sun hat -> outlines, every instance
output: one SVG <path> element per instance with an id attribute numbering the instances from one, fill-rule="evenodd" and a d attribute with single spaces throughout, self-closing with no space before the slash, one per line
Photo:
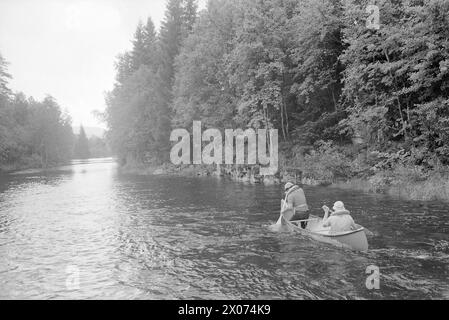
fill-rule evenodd
<path id="1" fill-rule="evenodd" d="M 284 190 L 287 190 L 294 186 L 294 184 L 290 182 L 287 182 L 284 187 Z"/>
<path id="2" fill-rule="evenodd" d="M 344 203 L 342 201 L 339 201 L 335 202 L 333 206 L 333 210 L 338 211 L 346 211 L 345 206 L 344 208 Z"/>

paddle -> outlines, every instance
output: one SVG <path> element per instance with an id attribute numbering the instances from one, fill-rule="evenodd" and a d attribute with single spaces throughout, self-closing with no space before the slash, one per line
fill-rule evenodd
<path id="1" fill-rule="evenodd" d="M 285 222 L 285 226 L 287 226 L 289 230 L 290 231 L 294 230 L 294 226 L 291 222 L 286 219 L 284 215 L 284 211 L 286 207 L 287 202 L 286 200 L 288 195 L 287 193 L 286 197 L 283 202 L 282 205 L 280 213 L 280 216 L 276 224 L 277 225 L 282 226 L 282 217 Z"/>
<path id="2" fill-rule="evenodd" d="M 282 203 L 282 206 L 280 211 L 280 215 L 278 220 L 276 224 L 282 224 L 281 219 L 283 216 L 285 221 L 286 220 L 287 220 L 284 215 L 283 213 L 286 206 L 287 201 L 286 203 L 287 195 L 286 197 Z"/>
<path id="3" fill-rule="evenodd" d="M 289 222 L 289 219 L 286 219 L 284 212 L 286 208 L 287 204 L 287 199 L 289 195 L 289 194 L 295 189 L 291 188 L 286 192 L 285 199 L 283 201 L 281 209 L 280 216 L 276 224 L 282 224 L 282 219 L 283 217 L 285 221 Z M 290 224 L 291 226 L 291 223 Z"/>
<path id="4" fill-rule="evenodd" d="M 313 221 L 320 220 L 320 218 L 312 218 L 310 219 L 296 220 L 290 222 L 304 222 Z"/>
<path id="5" fill-rule="evenodd" d="M 374 233 L 365 227 L 363 227 L 366 235 L 369 236 L 374 236 Z"/>

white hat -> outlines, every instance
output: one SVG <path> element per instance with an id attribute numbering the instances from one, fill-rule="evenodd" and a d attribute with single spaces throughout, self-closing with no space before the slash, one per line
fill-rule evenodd
<path id="1" fill-rule="evenodd" d="M 284 190 L 287 190 L 294 186 L 294 184 L 290 182 L 287 182 L 284 187 Z"/>
<path id="2" fill-rule="evenodd" d="M 337 211 L 341 211 L 346 210 L 344 206 L 344 203 L 342 201 L 339 201 L 335 202 L 333 206 L 333 210 Z"/>

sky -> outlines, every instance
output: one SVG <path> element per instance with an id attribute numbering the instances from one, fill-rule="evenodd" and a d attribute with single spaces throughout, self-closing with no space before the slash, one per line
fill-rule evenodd
<path id="1" fill-rule="evenodd" d="M 10 88 L 15 91 L 20 91 L 39 100 L 48 94 L 52 95 L 64 110 L 68 111 L 73 120 L 73 125 L 95 126 L 105 128 L 105 124 L 98 121 L 92 114 L 94 110 L 105 111 L 104 93 L 113 88 L 115 74 L 114 63 L 118 54 L 131 49 L 131 41 L 139 19 L 144 21 L 150 16 L 158 29 L 164 15 L 166 0 L 0 0 L 0 53 L 9 63 L 8 71 L 14 77 L 10 82 Z M 204 9 L 206 0 L 199 0 L 199 7 Z"/>

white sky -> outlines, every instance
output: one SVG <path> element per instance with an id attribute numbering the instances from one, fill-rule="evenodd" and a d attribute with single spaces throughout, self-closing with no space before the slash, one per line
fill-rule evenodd
<path id="1" fill-rule="evenodd" d="M 150 15 L 158 29 L 164 15 L 166 0 L 0 0 L 0 52 L 9 63 L 9 72 L 13 77 L 9 86 L 15 91 L 21 91 L 38 99 L 42 99 L 47 94 L 52 94 L 64 110 L 68 110 L 73 119 L 73 125 L 78 125 L 106 127 L 92 116 L 91 111 L 96 110 L 104 111 L 104 92 L 112 89 L 115 77 L 114 62 L 117 55 L 131 48 L 131 41 L 139 19 L 145 21 Z M 205 6 L 206 0 L 198 0 L 201 9 Z"/>

